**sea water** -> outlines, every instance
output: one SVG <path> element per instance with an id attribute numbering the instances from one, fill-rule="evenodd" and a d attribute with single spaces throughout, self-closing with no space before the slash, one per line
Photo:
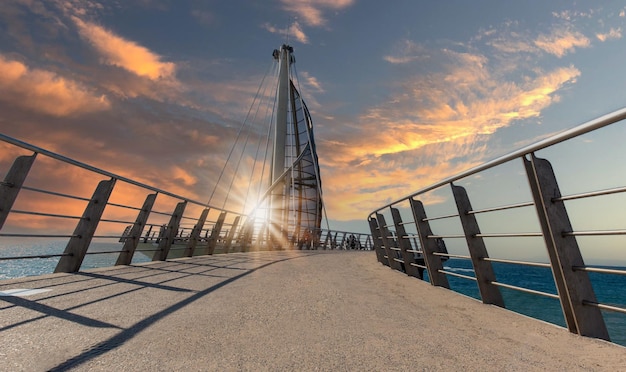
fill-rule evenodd
<path id="1" fill-rule="evenodd" d="M 67 240 L 48 240 L 44 241 L 33 239 L 16 239 L 12 240 L 4 239 L 0 244 L 0 257 L 35 256 L 62 254 L 67 244 Z M 48 258 L 34 258 L 14 260 L 0 260 L 0 280 L 53 273 L 60 257 L 50 257 Z M 81 270 L 104 267 L 114 266 L 120 251 L 123 243 L 92 242 L 89 248 L 88 252 L 97 254 L 87 254 L 81 266 Z M 135 253 L 132 263 L 147 262 L 151 260 L 143 254 Z M 113 252 L 111 253 L 101 253 L 103 252 Z"/>
<path id="2" fill-rule="evenodd" d="M 500 290 L 507 309 L 538 319 L 564 327 L 566 326 L 560 303 L 558 299 L 551 298 L 501 287 Z M 494 262 L 492 265 L 498 282 L 552 294 L 558 294 L 550 268 L 536 267 L 531 267 L 523 265 L 499 263 Z M 595 273 L 588 273 L 598 302 L 605 304 L 626 307 L 626 276 Z M 612 342 L 626 346 L 626 314 L 601 310 Z M 479 290 L 475 281 L 448 275 L 450 289 L 476 299 L 480 300 Z M 444 270 L 468 276 L 475 277 L 471 261 L 460 259 L 451 259 L 444 263 Z M 626 269 L 622 267 L 609 267 L 615 269 Z"/>

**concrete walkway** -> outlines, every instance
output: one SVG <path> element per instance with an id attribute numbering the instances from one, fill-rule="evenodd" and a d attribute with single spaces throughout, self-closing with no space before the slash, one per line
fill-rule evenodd
<path id="1" fill-rule="evenodd" d="M 622 370 L 626 369 L 626 348 L 605 342 L 576 336 L 563 329 L 467 298 L 404 275 L 377 263 L 373 252 L 261 252 L 211 256 L 92 271 L 76 274 L 56 274 L 0 282 L 0 291 L 20 289 L 41 289 L 47 292 L 0 297 L 0 370 L 13 371 L 75 370 L 108 371 L 203 371 L 246 370 L 323 371 L 362 370 L 382 371 L 397 370 L 529 371 Z"/>

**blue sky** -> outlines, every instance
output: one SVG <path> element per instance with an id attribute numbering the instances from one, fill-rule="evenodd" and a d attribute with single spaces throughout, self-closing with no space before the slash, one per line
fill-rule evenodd
<path id="1" fill-rule="evenodd" d="M 331 227 L 367 230 L 365 219 L 371 210 L 403 195 L 552 134 L 624 106 L 626 43 L 626 5 L 619 1 L 365 1 L 354 0 L 228 1 L 137 0 L 133 1 L 5 0 L 0 8 L 0 132 L 102 168 L 201 200 L 207 199 L 261 79 L 272 62 L 271 51 L 286 42 L 294 46 L 297 70 L 304 96 L 314 120 L 325 195 Z M 0 161 L 7 165 L 11 156 L 7 151 Z"/>

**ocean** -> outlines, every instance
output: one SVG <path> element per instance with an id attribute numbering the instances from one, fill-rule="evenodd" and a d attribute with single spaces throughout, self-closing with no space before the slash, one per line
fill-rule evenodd
<path id="1" fill-rule="evenodd" d="M 559 300 L 521 292 L 506 288 L 500 288 L 507 309 L 563 327 L 565 324 Z M 494 271 L 499 282 L 544 292 L 557 294 L 550 269 L 513 264 L 493 263 Z M 626 307 L 626 276 L 589 273 L 598 302 Z M 59 257 L 37 259 L 0 261 L 0 280 L 5 279 L 52 273 Z M 61 241 L 12 241 L 4 239 L 0 245 L 0 257 L 54 254 L 62 253 L 66 243 L 65 239 Z M 602 311 L 612 342 L 626 346 L 626 314 Z M 480 295 L 475 281 L 448 276 L 451 289 L 462 294 L 480 300 Z M 114 266 L 118 253 L 87 255 L 81 269 Z M 471 261 L 462 259 L 451 259 L 445 262 L 445 270 L 469 276 L 474 276 Z M 90 248 L 90 252 L 104 252 L 119 251 L 123 245 L 116 243 L 102 243 L 94 242 Z M 133 259 L 133 263 L 148 262 L 150 258 L 138 252 Z"/>
<path id="2" fill-rule="evenodd" d="M 500 289 L 507 309 L 541 320 L 564 327 L 566 326 L 559 300 L 547 297 L 522 292 L 502 287 Z M 550 268 L 532 267 L 523 265 L 499 263 L 493 262 L 493 267 L 498 282 L 548 293 L 557 294 Z M 626 276 L 595 273 L 588 273 L 596 296 L 599 303 L 626 307 Z M 601 310 L 612 342 L 626 346 L 626 314 Z M 448 279 L 451 289 L 467 296 L 480 300 L 478 288 L 475 281 L 460 278 L 448 275 Z M 451 259 L 444 263 L 444 270 L 468 276 L 474 276 L 471 261 L 462 259 Z M 626 269 L 622 267 L 605 267 L 616 269 Z"/>

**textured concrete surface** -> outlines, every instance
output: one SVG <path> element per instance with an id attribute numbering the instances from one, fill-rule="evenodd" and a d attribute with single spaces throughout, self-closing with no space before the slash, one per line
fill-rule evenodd
<path id="1" fill-rule="evenodd" d="M 0 282 L 0 291 L 19 288 L 46 289 L 50 291 L 20 297 L 0 297 L 0 370 L 13 371 L 76 370 L 106 371 L 307 370 L 339 371 L 344 370 L 467 370 L 471 371 L 622 370 L 626 369 L 626 348 L 605 342 L 576 336 L 563 329 L 461 296 L 389 269 L 377 263 L 373 252 L 262 252 L 201 257 L 71 274 L 57 274 Z"/>

